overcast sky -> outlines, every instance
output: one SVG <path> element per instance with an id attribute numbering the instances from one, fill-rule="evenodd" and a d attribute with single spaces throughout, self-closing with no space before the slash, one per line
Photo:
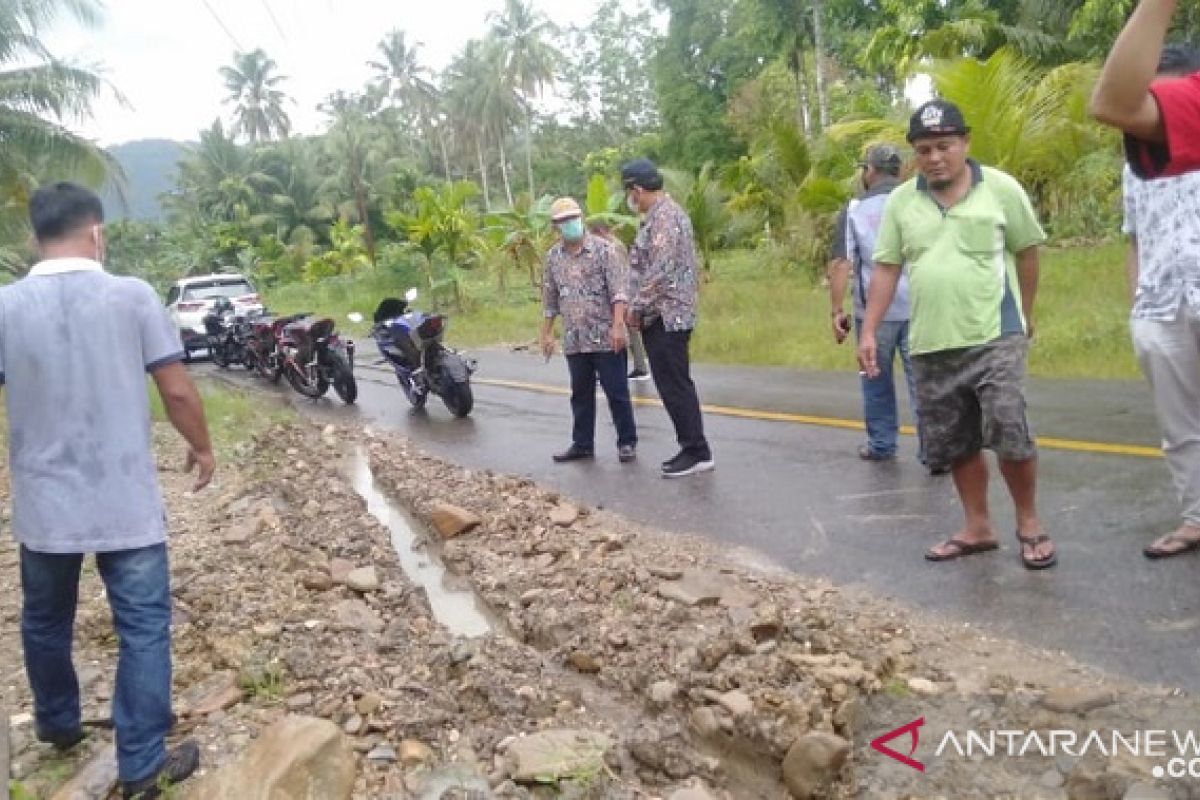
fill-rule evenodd
<path id="1" fill-rule="evenodd" d="M 226 93 L 217 68 L 231 62 L 234 50 L 262 47 L 289 79 L 283 88 L 297 101 L 289 111 L 296 133 L 320 131 L 324 119 L 315 106 L 335 90 L 358 90 L 371 75 L 365 62 L 375 57 L 375 47 L 389 29 L 405 30 L 410 41 L 422 42 L 422 61 L 441 70 L 470 38 L 481 36 L 488 29 L 487 13 L 501 9 L 503 0 L 106 0 L 107 12 L 102 28 L 85 32 L 65 23 L 45 38 L 56 56 L 98 66 L 106 78 L 124 95 L 130 107 L 124 109 L 110 95 L 96 104 L 94 119 L 71 127 L 106 146 L 145 137 L 192 140 L 218 116 L 228 121 L 230 108 L 221 105 Z M 559 25 L 585 24 L 596 5 L 595 0 L 535 0 L 535 4 Z"/>

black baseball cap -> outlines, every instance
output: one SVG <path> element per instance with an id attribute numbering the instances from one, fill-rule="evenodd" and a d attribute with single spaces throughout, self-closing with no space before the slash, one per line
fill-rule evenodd
<path id="1" fill-rule="evenodd" d="M 631 161 L 623 165 L 621 169 L 621 179 L 623 187 L 627 189 L 637 187 L 653 191 L 657 191 L 663 187 L 663 177 L 652 161 L 643 158 Z"/>
<path id="2" fill-rule="evenodd" d="M 949 135 L 967 135 L 970 131 L 960 109 L 953 103 L 943 100 L 932 100 L 920 106 L 911 116 L 907 140 L 910 144 L 918 139 Z"/>

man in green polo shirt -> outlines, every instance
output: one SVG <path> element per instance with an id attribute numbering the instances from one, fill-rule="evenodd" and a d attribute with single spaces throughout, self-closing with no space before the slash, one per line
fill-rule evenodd
<path id="1" fill-rule="evenodd" d="M 876 332 L 892 300 L 902 269 L 907 271 L 911 300 L 910 347 L 929 466 L 950 466 L 965 515 L 964 529 L 925 554 L 930 561 L 946 561 L 999 548 L 986 507 L 989 472 L 982 449 L 993 449 L 1015 506 L 1022 563 L 1029 569 L 1046 569 L 1058 561 L 1054 545 L 1044 532 L 1036 511 L 1036 447 L 1026 418 L 1023 382 L 1039 269 L 1038 246 L 1046 239 L 1023 188 L 1010 176 L 969 159 L 969 130 L 958 107 L 939 99 L 920 106 L 910 120 L 908 139 L 914 148 L 919 176 L 892 191 L 875 246 L 876 269 L 869 291 L 859 350 L 860 365 L 869 378 L 878 374 Z"/>

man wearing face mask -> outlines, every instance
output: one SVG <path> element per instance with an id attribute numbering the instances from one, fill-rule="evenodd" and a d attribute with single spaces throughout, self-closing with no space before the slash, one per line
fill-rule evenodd
<path id="1" fill-rule="evenodd" d="M 563 317 L 563 344 L 571 379 L 573 423 L 572 443 L 568 449 L 552 457 L 558 463 L 593 459 L 596 409 L 595 386 L 598 379 L 606 395 L 617 434 L 618 458 L 624 464 L 636 459 L 637 433 L 626 376 L 628 268 L 611 243 L 584 230 L 581 207 L 571 197 L 556 199 L 550 209 L 551 220 L 561 238 L 547 254 L 543 278 L 544 323 L 541 332 L 542 351 L 548 360 L 555 350 L 554 319 Z"/>
<path id="2" fill-rule="evenodd" d="M 119 773 L 124 797 L 155 798 L 165 785 L 179 782 L 196 770 L 200 750 L 191 739 L 168 751 L 164 740 L 171 726 L 171 614 L 166 521 L 152 448 L 146 376 L 152 377 L 169 418 L 188 443 L 187 466 L 198 466 L 197 492 L 211 481 L 215 464 L 201 400 L 182 363 L 185 354 L 177 331 L 152 287 L 139 279 L 109 275 L 104 269 L 103 208 L 97 195 L 75 184 L 59 183 L 39 189 L 30 200 L 30 217 L 41 259 L 22 280 L 0 289 L 0 383 L 4 388 L 9 423 L 14 535 L 20 545 L 22 605 L 21 633 L 27 672 L 33 694 L 36 737 L 64 751 L 82 741 L 80 689 L 70 653 L 83 554 L 93 553 L 112 612 L 119 650 L 112 710 Z"/>
<path id="3" fill-rule="evenodd" d="M 641 330 L 655 385 L 673 424 L 681 451 L 662 465 L 663 478 L 678 478 L 713 470 L 716 465 L 704 432 L 700 402 L 690 374 L 689 344 L 697 316 L 699 282 L 693 229 L 686 211 L 663 190 L 663 177 L 651 161 L 642 158 L 625 164 L 620 172 L 629 208 L 644 217 L 630 253 L 632 283 L 636 287 L 629 311 L 630 325 Z"/>
<path id="4" fill-rule="evenodd" d="M 888 196 L 899 184 L 902 159 L 898 150 L 889 143 L 869 147 L 860 166 L 864 193 L 844 207 L 835 227 L 833 254 L 829 273 L 832 307 L 832 327 L 835 341 L 841 345 L 852 329 L 861 332 L 867 296 L 872 277 L 874 244 Z M 916 406 L 908 343 L 909 309 L 907 278 L 902 275 L 891 303 L 877 332 L 879 376 L 861 378 L 867 441 L 857 452 L 864 461 L 890 461 L 896 458 L 899 418 L 893 370 L 897 354 L 904 371 L 912 408 Z M 847 285 L 852 285 L 853 305 L 853 325 L 843 309 Z M 923 451 L 917 455 L 923 460 Z"/>

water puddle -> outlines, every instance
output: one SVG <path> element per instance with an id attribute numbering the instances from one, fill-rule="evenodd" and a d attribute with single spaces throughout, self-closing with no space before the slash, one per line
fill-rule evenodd
<path id="1" fill-rule="evenodd" d="M 392 542 L 404 572 L 411 581 L 425 590 L 435 619 L 456 636 L 479 637 L 492 632 L 494 628 L 482 603 L 472 591 L 449 588 L 446 583 L 446 570 L 434 555 L 428 552 L 426 541 L 415 532 L 418 528 L 406 513 L 392 503 L 376 485 L 366 451 L 359 447 L 352 457 L 350 475 L 353 488 L 366 501 L 368 512 L 390 531 Z"/>

